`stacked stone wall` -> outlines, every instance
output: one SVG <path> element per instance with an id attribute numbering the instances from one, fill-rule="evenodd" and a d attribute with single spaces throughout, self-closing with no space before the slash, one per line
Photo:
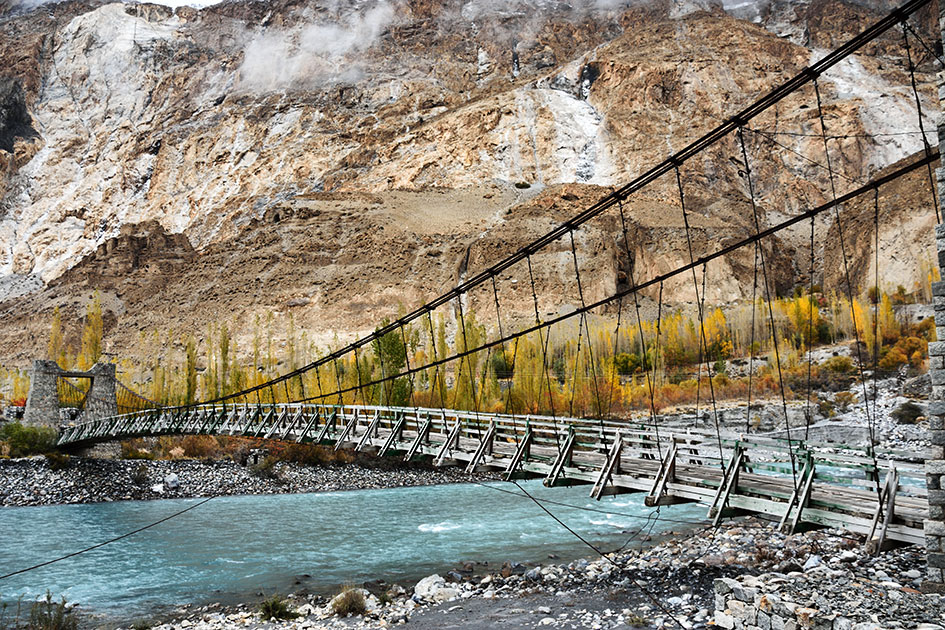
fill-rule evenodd
<path id="1" fill-rule="evenodd" d="M 933 450 L 926 462 L 926 481 L 928 490 L 929 510 L 928 519 L 923 523 L 928 555 L 927 580 L 923 584 L 923 591 L 945 592 L 945 482 L 943 478 L 945 474 L 945 282 L 937 282 L 932 285 L 934 315 L 938 341 L 929 344 L 929 370 L 932 388 L 929 410 L 929 438 Z M 945 224 L 936 226 L 935 237 L 939 269 L 945 271 Z M 939 208 L 945 208 L 945 169 L 937 168 L 936 173 Z M 941 154 L 945 156 L 945 116 L 940 115 L 937 127 Z M 945 102 L 945 74 L 940 74 L 938 90 L 940 104 Z M 940 28 L 945 30 L 945 2 L 939 2 Z"/>

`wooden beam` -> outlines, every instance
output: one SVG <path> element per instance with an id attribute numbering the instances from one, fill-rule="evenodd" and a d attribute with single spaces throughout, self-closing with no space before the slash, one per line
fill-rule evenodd
<path id="1" fill-rule="evenodd" d="M 291 423 L 287 427 L 281 436 L 281 440 L 286 440 L 291 433 L 304 417 L 304 408 L 300 406 Z"/>
<path id="2" fill-rule="evenodd" d="M 494 418 L 490 423 L 485 434 L 473 456 L 469 461 L 465 471 L 467 473 L 472 473 L 486 454 L 491 454 L 493 450 L 494 440 L 496 433 L 496 424 Z"/>
<path id="3" fill-rule="evenodd" d="M 713 525 L 717 526 L 720 522 L 731 495 L 737 487 L 740 471 L 745 458 L 745 453 L 744 449 L 740 443 L 736 444 L 728 467 L 724 470 L 722 481 L 719 486 L 712 503 L 709 509 L 707 518 L 713 519 Z"/>
<path id="4" fill-rule="evenodd" d="M 675 438 L 671 436 L 671 446 L 661 462 L 660 468 L 653 485 L 649 493 L 644 499 L 644 505 L 651 507 L 662 504 L 661 499 L 666 492 L 667 484 L 672 481 L 675 481 L 676 461 L 678 446 Z"/>
<path id="5" fill-rule="evenodd" d="M 518 445 L 512 459 L 504 472 L 505 481 L 512 479 L 520 465 L 523 461 L 527 460 L 533 438 L 533 433 L 530 426 L 527 422 L 525 433 Z"/>
<path id="6" fill-rule="evenodd" d="M 288 412 L 287 408 L 283 408 L 271 425 L 265 434 L 264 439 L 270 439 L 275 432 L 279 426 L 283 424 L 287 418 Z"/>
<path id="7" fill-rule="evenodd" d="M 612 479 L 613 475 L 621 473 L 620 461 L 623 448 L 623 434 L 618 430 L 615 434 L 613 442 L 601 469 L 598 477 L 592 488 L 590 496 L 598 501 L 605 493 L 605 488 Z"/>
<path id="8" fill-rule="evenodd" d="M 263 414 L 253 432 L 254 437 L 260 437 L 260 436 L 270 423 L 274 423 L 276 416 L 276 408 L 272 406 Z"/>
<path id="9" fill-rule="evenodd" d="M 449 432 L 446 439 L 442 445 L 434 461 L 436 466 L 442 466 L 448 452 L 450 452 L 457 446 L 462 426 L 462 418 L 457 418 L 455 423 Z"/>
<path id="10" fill-rule="evenodd" d="M 380 411 L 375 411 L 367 429 L 359 441 L 355 449 L 356 451 L 360 451 L 367 446 L 372 435 L 376 435 L 378 426 L 380 421 Z"/>
<path id="11" fill-rule="evenodd" d="M 337 424 L 338 410 L 334 409 L 326 421 L 315 441 L 316 444 L 323 444 L 327 439 L 331 438 L 330 433 L 336 428 Z"/>
<path id="12" fill-rule="evenodd" d="M 359 410 L 355 408 L 350 420 L 346 424 L 344 429 L 334 445 L 334 451 L 338 451 L 350 433 L 353 437 L 357 437 L 353 432 L 357 424 L 359 416 Z"/>
<path id="13" fill-rule="evenodd" d="M 554 487 L 562 473 L 565 466 L 570 465 L 572 460 L 572 454 L 575 442 L 575 433 L 572 425 L 568 425 L 568 434 L 563 448 L 559 450 L 558 454 L 552 466 L 550 471 L 542 483 L 547 487 Z"/>
<path id="14" fill-rule="evenodd" d="M 894 516 L 896 495 L 898 491 L 898 473 L 895 467 L 891 467 L 887 474 L 884 486 L 877 501 L 877 506 L 865 544 L 867 553 L 875 556 L 883 550 L 886 540 L 888 530 Z M 882 525 L 877 535 L 877 529 L 882 518 Z"/>
<path id="15" fill-rule="evenodd" d="M 321 408 L 316 408 L 314 413 L 298 436 L 295 441 L 297 443 L 304 443 L 305 440 L 312 428 L 317 427 L 318 421 L 321 415 Z M 300 408 L 299 416 L 304 418 L 303 409 Z M 287 431 L 284 437 L 284 439 L 288 437 L 290 431 Z"/>
<path id="16" fill-rule="evenodd" d="M 245 416 L 246 422 L 240 430 L 239 428 L 239 433 L 243 434 L 247 434 L 251 425 L 254 423 L 256 417 L 260 416 L 262 413 L 260 406 L 256 405 L 250 413 Z"/>
<path id="17" fill-rule="evenodd" d="M 813 482 L 815 475 L 815 464 L 813 460 L 809 455 L 805 455 L 800 486 L 796 486 L 778 526 L 779 530 L 786 533 L 793 533 L 800 519 L 801 514 L 809 501 Z M 796 505 L 797 511 L 793 512 Z"/>
<path id="18" fill-rule="evenodd" d="M 390 434 L 379 451 L 379 455 L 383 457 L 389 451 L 395 447 L 397 442 L 402 439 L 403 430 L 406 422 L 406 418 L 404 412 L 398 412 L 395 417 L 395 422 Z"/>
<path id="19" fill-rule="evenodd" d="M 432 421 L 428 416 L 424 418 L 423 424 L 419 427 L 417 435 L 410 447 L 404 458 L 404 462 L 409 462 L 417 452 L 419 449 L 421 444 L 428 438 L 432 425 Z"/>

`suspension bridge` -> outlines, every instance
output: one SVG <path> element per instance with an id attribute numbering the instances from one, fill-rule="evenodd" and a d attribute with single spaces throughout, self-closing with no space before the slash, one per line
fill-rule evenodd
<path id="1" fill-rule="evenodd" d="M 873 552 L 892 542 L 924 544 L 931 503 L 940 516 L 938 486 L 926 488 L 924 459 L 942 459 L 935 438 L 930 454 L 895 452 L 878 448 L 874 433 L 878 412 L 874 385 L 878 347 L 866 347 L 853 305 L 856 293 L 880 288 L 879 208 L 898 201 L 890 188 L 910 175 L 926 180 L 925 203 L 911 210 L 941 222 L 934 169 L 940 158 L 916 76 L 919 62 L 936 63 L 940 46 L 921 37 L 915 18 L 930 0 L 911 0 L 719 124 L 714 129 L 532 242 L 475 273 L 432 301 L 310 364 L 243 391 L 193 405 L 163 408 L 141 398 L 125 413 L 89 414 L 61 429 L 60 446 L 80 447 L 106 441 L 158 435 L 234 435 L 347 448 L 408 460 L 422 458 L 472 471 L 496 470 L 508 478 L 541 477 L 547 485 L 587 484 L 593 497 L 630 492 L 644 492 L 649 506 L 695 501 L 707 505 L 710 520 L 743 513 L 768 514 L 787 532 L 805 526 L 838 527 L 864 535 Z M 839 289 L 847 294 L 855 335 L 855 362 L 871 435 L 865 447 L 807 440 L 812 411 L 811 348 L 806 348 L 807 376 L 804 426 L 792 425 L 782 367 L 786 352 L 771 305 L 776 296 L 774 260 L 780 234 L 810 228 L 810 259 L 796 263 L 807 274 L 809 294 L 822 270 L 814 268 L 815 237 L 829 238 L 818 222 L 830 217 L 841 255 Z M 755 263 L 735 279 L 751 289 L 752 337 L 769 339 L 784 437 L 753 434 L 748 420 L 759 395 L 753 388 L 754 361 L 749 361 L 744 433 L 721 430 L 711 352 L 705 330 L 707 281 L 711 267 L 742 251 Z M 640 358 L 661 354 L 662 330 L 644 331 L 642 304 L 663 313 L 665 287 L 691 283 L 699 336 L 696 417 L 709 419 L 681 431 L 667 429 L 654 401 L 657 365 L 644 361 L 639 376 L 649 393 L 648 417 L 627 421 L 610 412 L 616 372 L 600 370 L 602 352 L 620 353 L 621 331 L 632 329 Z M 919 153 L 869 173 L 844 173 L 844 136 L 832 133 L 823 97 L 823 77 L 855 56 L 873 55 L 882 41 L 886 63 L 901 63 L 902 90 L 915 110 L 907 130 L 922 137 Z M 816 206 L 797 199 L 799 210 L 772 224 L 762 210 L 765 195 L 781 184 L 763 178 L 758 167 L 761 154 L 798 152 L 772 141 L 766 129 L 775 128 L 783 111 L 809 111 L 804 124 L 814 148 L 792 175 L 819 189 Z M 670 198 L 685 227 L 688 263 L 648 278 L 636 278 L 626 217 L 645 195 Z M 706 181 L 742 196 L 744 235 L 696 252 L 691 221 L 694 212 L 705 212 Z M 532 401 L 510 380 L 503 392 L 506 414 L 483 408 L 482 398 L 489 361 L 500 353 L 514 368 L 525 338 L 537 338 L 540 364 Z M 594 284 L 611 288 L 591 294 L 592 233 L 609 235 L 625 259 L 626 282 Z M 852 236 L 845 222 L 873 225 L 873 287 L 854 287 L 850 270 Z M 453 323 L 457 349 L 436 350 L 419 362 L 406 348 L 417 333 L 434 338 L 434 315 Z M 552 252 L 568 263 L 567 296 L 537 280 L 540 255 Z M 570 384 L 554 373 L 548 340 L 563 333 L 577 346 Z M 506 303 L 524 290 L 534 306 L 534 322 L 513 326 Z M 472 303 L 489 306 L 488 334 L 481 338 L 466 328 Z M 615 315 L 612 343 L 608 347 L 592 337 L 590 318 Z M 468 392 L 471 410 L 452 409 L 444 381 Z M 933 383 L 938 389 L 945 350 L 931 344 Z M 439 393 L 440 407 L 416 398 L 421 379 Z M 591 390 L 592 407 L 575 410 L 577 388 Z M 576 307 L 543 319 L 548 304 L 564 300 Z M 398 384 L 407 390 L 406 404 L 393 400 Z M 936 300 L 945 299 L 945 286 L 934 285 Z M 528 413 L 527 408 L 551 409 L 548 413 Z"/>

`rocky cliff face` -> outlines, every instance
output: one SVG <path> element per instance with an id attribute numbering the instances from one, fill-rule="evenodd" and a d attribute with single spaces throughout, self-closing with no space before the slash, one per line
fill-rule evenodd
<path id="1" fill-rule="evenodd" d="M 115 338 L 129 343 L 141 328 L 202 328 L 207 322 L 269 310 L 292 315 L 322 338 L 363 330 L 401 305 L 415 305 L 527 242 L 690 141 L 879 16 L 887 7 L 881 1 L 864 6 L 829 0 L 724 6 L 683 1 L 630 4 L 616 1 L 530 2 L 391 0 L 373 3 L 344 0 L 324 5 L 298 0 L 228 2 L 203 8 L 78 1 L 8 10 L 0 20 L 0 290 L 6 359 L 22 360 L 37 349 L 48 312 L 56 303 L 77 313 L 93 285 L 109 295 L 105 303 L 119 318 Z M 891 36 L 822 78 L 820 84 L 840 191 L 922 148 L 899 36 Z M 755 122 L 746 137 L 756 193 L 767 223 L 830 197 L 819 125 L 808 95 L 782 104 Z M 639 279 L 671 268 L 688 259 L 674 179 L 666 179 L 628 204 L 630 247 L 623 245 L 613 224 L 587 226 L 582 264 L 593 279 L 588 292 L 602 296 L 626 280 L 631 266 Z M 728 142 L 682 170 L 699 254 L 753 230 L 747 185 Z M 710 272 L 710 301 L 732 301 L 748 295 L 752 252 L 731 256 Z M 772 245 L 779 285 L 787 290 L 806 275 L 806 232 L 800 228 Z M 548 251 L 541 282 L 563 296 L 548 311 L 574 305 L 568 275 L 554 265 L 562 252 Z M 928 130 L 938 107 L 931 85 L 935 65 L 913 40 Z M 913 245 L 889 282 L 911 287 L 920 274 L 909 262 L 925 250 Z M 692 300 L 691 282 L 666 287 L 669 300 Z M 527 318 L 532 296 L 512 297 L 512 308 Z M 814 252 L 819 264 L 836 255 L 827 239 L 827 249 Z M 14 332 L 25 328 L 36 341 L 23 345 Z M 934 22 L 924 14 L 912 24 L 920 32 Z M 891 208 L 892 224 L 905 214 Z"/>

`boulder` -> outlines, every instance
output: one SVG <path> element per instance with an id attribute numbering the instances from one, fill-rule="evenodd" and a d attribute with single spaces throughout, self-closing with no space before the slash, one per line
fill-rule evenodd
<path id="1" fill-rule="evenodd" d="M 815 554 L 809 556 L 807 560 L 803 566 L 803 569 L 805 572 L 817 567 L 822 564 L 822 556 Z"/>
<path id="2" fill-rule="evenodd" d="M 931 394 L 932 386 L 930 376 L 928 372 L 905 381 L 902 385 L 902 395 L 910 397 L 924 399 L 928 399 Z"/>
<path id="3" fill-rule="evenodd" d="M 435 573 L 419 581 L 414 588 L 414 596 L 421 599 L 432 601 L 437 590 L 444 587 L 446 583 L 444 578 Z"/>
<path id="4" fill-rule="evenodd" d="M 437 574 L 434 574 L 419 581 L 414 588 L 414 598 L 430 602 L 439 603 L 452 599 L 460 595 L 460 590 L 456 588 L 446 586 L 446 580 Z"/>

